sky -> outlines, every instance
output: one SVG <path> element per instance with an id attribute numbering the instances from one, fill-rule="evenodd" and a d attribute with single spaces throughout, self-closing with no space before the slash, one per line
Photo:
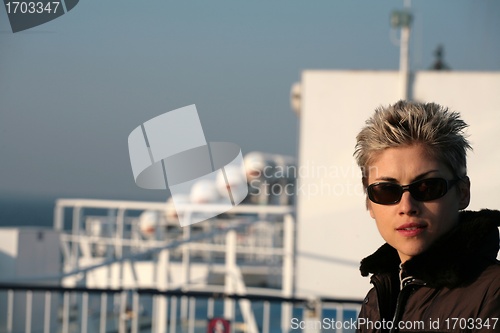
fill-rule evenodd
<path id="1" fill-rule="evenodd" d="M 131 131 L 144 122 L 168 111 L 196 103 L 207 141 L 234 141 L 245 154 L 253 150 L 297 156 L 299 119 L 290 106 L 290 89 L 305 69 L 322 69 L 397 70 L 399 65 L 399 48 L 391 39 L 390 12 L 403 8 L 403 1 L 387 0 L 378 1 L 288 0 L 263 1 L 205 0 L 181 1 L 81 0 L 73 10 L 55 20 L 22 32 L 12 33 L 5 10 L 0 8 L 0 197 L 19 198 L 42 198 L 75 197 L 109 199 L 166 200 L 168 192 L 141 189 L 135 185 L 128 155 L 127 138 Z M 412 70 L 427 70 L 434 61 L 433 52 L 440 43 L 444 46 L 446 63 L 455 71 L 500 71 L 500 2 L 495 0 L 467 1 L 463 0 L 419 1 L 413 0 L 410 8 L 414 16 L 410 49 Z"/>

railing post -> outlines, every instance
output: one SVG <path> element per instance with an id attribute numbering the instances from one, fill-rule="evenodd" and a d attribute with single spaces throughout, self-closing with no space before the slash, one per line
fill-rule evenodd
<path id="1" fill-rule="evenodd" d="M 173 297 L 171 297 L 170 308 L 170 332 L 176 332 L 177 320 L 177 297 L 175 296 Z M 160 332 L 163 333 L 165 332 Z"/>
<path id="2" fill-rule="evenodd" d="M 109 209 L 107 216 L 106 231 L 105 235 L 108 239 L 112 239 L 113 233 L 114 231 L 116 234 L 116 229 L 112 228 L 114 220 L 116 224 L 117 217 L 116 219 L 115 209 Z M 107 281 L 106 285 L 109 289 L 115 287 L 113 284 L 113 265 L 107 265 L 106 270 Z M 113 256 L 113 251 L 114 249 L 116 254 L 116 246 L 113 250 L 113 244 L 106 243 L 106 259 L 110 260 Z"/>
<path id="3" fill-rule="evenodd" d="M 106 322 L 107 316 L 106 318 L 107 312 L 107 294 L 108 293 L 104 292 L 101 294 L 100 313 L 99 333 L 106 333 L 106 328 L 107 324 Z"/>
<path id="4" fill-rule="evenodd" d="M 139 331 L 139 314 L 140 310 L 139 295 L 136 289 L 133 292 L 132 308 L 131 329 L 131 333 L 138 333 Z"/>
<path id="5" fill-rule="evenodd" d="M 336 312 L 336 322 L 344 322 L 344 308 L 343 304 L 338 304 L 335 306 Z M 337 333 L 343 333 L 343 327 L 340 327 L 340 329 L 337 329 Z"/>
<path id="6" fill-rule="evenodd" d="M 8 290 L 7 295 L 7 333 L 12 333 L 13 327 L 14 298 L 14 291 L 12 290 Z"/>
<path id="7" fill-rule="evenodd" d="M 226 248 L 225 265 L 226 263 L 225 272 L 225 294 L 234 294 L 235 290 L 234 276 L 233 275 L 235 271 L 236 265 L 236 230 L 229 230 L 226 235 Z M 226 298 L 224 302 L 224 317 L 229 320 L 234 321 L 234 299 Z"/>
<path id="8" fill-rule="evenodd" d="M 88 323 L 88 297 L 89 297 L 88 293 L 83 292 L 81 298 L 81 333 L 87 333 Z"/>
<path id="9" fill-rule="evenodd" d="M 52 294 L 50 291 L 46 291 L 45 294 L 45 301 L 44 305 L 45 309 L 44 318 L 44 333 L 49 333 L 51 328 L 51 302 L 51 298 Z"/>
<path id="10" fill-rule="evenodd" d="M 119 322 L 118 333 L 126 333 L 127 329 L 127 295 L 126 291 L 122 291 L 120 294 L 119 313 Z"/>
<path id="11" fill-rule="evenodd" d="M 169 250 L 165 249 L 160 252 L 157 257 L 156 283 L 160 291 L 164 291 L 168 290 L 169 283 L 168 282 L 169 253 Z M 167 330 L 168 306 L 168 301 L 167 296 L 163 295 L 157 295 L 156 300 L 156 308 L 155 312 L 156 318 L 155 332 L 160 333 L 165 333 Z"/>
<path id="12" fill-rule="evenodd" d="M 117 211 L 116 222 L 116 228 L 115 239 L 116 243 L 115 246 L 115 256 L 120 259 L 123 255 L 123 250 L 122 246 L 123 246 L 122 242 L 124 229 L 124 209 L 120 207 Z"/>
<path id="13" fill-rule="evenodd" d="M 54 229 L 58 231 L 63 231 L 64 229 L 64 206 L 61 206 L 57 201 L 56 204 L 54 211 Z"/>
<path id="14" fill-rule="evenodd" d="M 190 251 L 190 243 L 187 243 L 182 246 L 182 282 L 183 286 L 188 286 L 191 280 L 190 273 L 190 268 L 191 270 L 190 264 L 191 260 Z M 188 316 L 187 309 L 188 311 L 188 300 L 184 297 L 180 297 L 180 316 L 181 320 L 186 320 Z M 183 227 L 183 239 L 188 240 L 191 236 L 191 225 Z"/>
<path id="15" fill-rule="evenodd" d="M 321 300 L 317 299 L 313 299 L 308 302 L 304 311 L 303 318 L 304 322 L 320 322 L 322 319 L 322 307 Z M 303 333 L 321 333 L 321 328 L 316 325 L 307 325 Z"/>
<path id="16" fill-rule="evenodd" d="M 104 231 L 104 236 L 107 238 L 111 238 L 114 230 L 113 229 L 114 222 L 116 222 L 116 210 L 112 208 L 108 209 L 108 210 L 106 222 L 103 229 Z M 106 258 L 108 259 L 112 258 L 113 254 L 113 249 L 112 244 L 110 244 L 106 243 Z"/>
<path id="17" fill-rule="evenodd" d="M 196 302 L 194 297 L 190 297 L 189 300 L 189 308 L 188 327 L 188 333 L 195 333 L 195 322 L 196 310 L 195 312 L 196 306 Z"/>
<path id="18" fill-rule="evenodd" d="M 263 316 L 262 329 L 262 333 L 269 333 L 270 319 L 270 302 L 268 301 L 264 301 L 263 304 Z"/>
<path id="19" fill-rule="evenodd" d="M 283 297 L 292 297 L 293 293 L 294 261 L 293 252 L 294 254 L 294 221 L 291 214 L 285 214 L 283 223 L 284 225 L 283 256 L 282 287 L 282 293 Z M 282 311 L 281 322 L 282 332 L 289 332 L 292 313 L 292 305 L 289 303 L 282 303 Z"/>
<path id="20" fill-rule="evenodd" d="M 80 236 L 80 230 L 81 224 L 80 226 L 81 214 L 81 207 L 76 205 L 73 209 L 73 217 L 72 234 L 75 236 Z M 72 244 L 72 255 L 70 268 L 74 269 L 78 268 L 79 250 L 79 244 L 80 240 L 79 239 L 77 240 L 73 239 Z"/>
<path id="21" fill-rule="evenodd" d="M 124 225 L 124 221 L 125 209 L 122 207 L 120 207 L 117 212 L 117 217 L 116 221 L 117 225 L 117 228 L 115 236 L 115 240 L 116 244 L 115 251 L 116 258 L 121 259 L 123 256 L 123 247 Z M 119 287 L 124 287 L 124 262 L 123 260 L 119 262 Z"/>
<path id="22" fill-rule="evenodd" d="M 26 309 L 25 328 L 25 332 L 27 333 L 31 333 L 32 319 L 33 310 L 32 312 L 33 305 L 33 293 L 31 290 L 27 290 L 26 293 Z"/>
<path id="23" fill-rule="evenodd" d="M 70 295 L 68 291 L 64 291 L 63 302 L 62 321 L 62 332 L 68 332 L 69 330 L 69 321 L 70 303 L 69 305 L 70 300 L 70 298 L 69 300 Z"/>

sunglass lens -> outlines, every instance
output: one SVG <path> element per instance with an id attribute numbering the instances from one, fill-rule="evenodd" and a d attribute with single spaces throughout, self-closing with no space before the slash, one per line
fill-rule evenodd
<path id="1" fill-rule="evenodd" d="M 396 184 L 386 183 L 381 183 L 370 187 L 369 190 L 369 197 L 373 202 L 381 204 L 390 204 L 395 203 L 400 200 L 402 193 L 402 187 Z"/>
<path id="2" fill-rule="evenodd" d="M 425 179 L 411 184 L 410 188 L 410 192 L 413 197 L 417 200 L 422 201 L 429 201 L 437 199 L 443 196 L 447 191 L 447 185 L 446 180 L 437 178 L 433 178 L 431 179 Z"/>

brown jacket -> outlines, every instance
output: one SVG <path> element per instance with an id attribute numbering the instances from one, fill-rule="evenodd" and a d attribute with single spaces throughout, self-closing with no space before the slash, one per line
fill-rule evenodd
<path id="1" fill-rule="evenodd" d="M 499 247 L 500 211 L 483 210 L 478 212 L 465 211 L 460 213 L 460 221 L 457 227 L 437 241 L 427 251 L 406 261 L 400 270 L 400 260 L 396 250 L 386 243 L 370 256 L 362 260 L 360 269 L 363 276 L 372 273 L 371 281 L 374 286 L 367 295 L 358 318 L 358 332 L 500 332 L 500 264 L 496 259 Z"/>

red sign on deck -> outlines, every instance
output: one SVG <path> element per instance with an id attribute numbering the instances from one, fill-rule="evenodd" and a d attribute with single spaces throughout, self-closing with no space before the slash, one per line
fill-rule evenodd
<path id="1" fill-rule="evenodd" d="M 207 333 L 229 333 L 230 331 L 230 323 L 228 320 L 221 318 L 213 318 L 209 320 L 207 329 Z"/>

